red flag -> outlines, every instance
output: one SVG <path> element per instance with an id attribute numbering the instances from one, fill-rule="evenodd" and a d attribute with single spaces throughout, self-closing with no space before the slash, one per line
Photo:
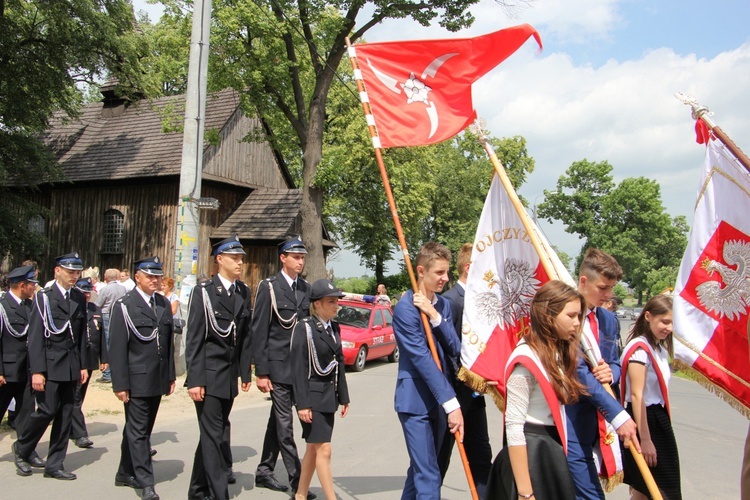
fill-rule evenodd
<path id="1" fill-rule="evenodd" d="M 474 38 L 388 42 L 360 44 L 355 49 L 361 72 L 367 88 L 372 111 L 382 147 L 428 145 L 451 138 L 472 123 L 476 117 L 472 101 L 471 84 L 503 61 L 514 52 L 532 35 L 542 47 L 540 35 L 531 25 L 524 24 Z"/>

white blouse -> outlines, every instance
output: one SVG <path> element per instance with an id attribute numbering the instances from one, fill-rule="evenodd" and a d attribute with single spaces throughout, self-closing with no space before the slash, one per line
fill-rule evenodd
<path id="1" fill-rule="evenodd" d="M 518 363 L 513 369 L 507 381 L 506 409 L 505 418 L 506 435 L 508 446 L 522 446 L 526 444 L 524 430 L 524 423 L 530 423 L 548 426 L 555 426 L 551 412 L 540 386 L 529 370 Z"/>
<path id="2" fill-rule="evenodd" d="M 631 356 L 630 363 L 636 362 L 646 366 L 646 381 L 643 393 L 644 402 L 646 406 L 657 404 L 665 405 L 666 403 L 662 395 L 661 388 L 651 358 L 643 348 L 638 348 Z M 656 369 L 660 370 L 665 382 L 668 386 L 671 375 L 667 351 L 659 346 L 654 349 L 657 364 Z M 625 401 L 629 403 L 632 402 L 631 392 L 632 382 L 627 374 L 627 391 L 625 395 Z"/>

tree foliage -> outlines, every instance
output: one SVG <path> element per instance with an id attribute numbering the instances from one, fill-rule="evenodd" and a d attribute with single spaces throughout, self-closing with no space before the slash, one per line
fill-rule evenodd
<path id="1" fill-rule="evenodd" d="M 13 254 L 14 260 L 37 256 L 43 246 L 38 235 L 29 229 L 28 220 L 42 212 L 15 196 L 15 190 L 7 186 L 31 186 L 61 178 L 52 157 L 40 141 L 40 136 L 55 111 L 75 118 L 84 99 L 83 84 L 92 84 L 108 75 L 118 78 L 120 92 L 127 95 L 148 91 L 141 56 L 147 52 L 146 40 L 135 31 L 132 7 L 129 0 L 0 0 L 0 179 L 3 201 L 0 210 L 0 254 Z"/>
<path id="2" fill-rule="evenodd" d="M 214 0 L 209 83 L 213 89 L 232 87 L 241 93 L 246 112 L 258 114 L 263 124 L 262 134 L 282 154 L 292 171 L 300 172 L 302 192 L 302 232 L 310 250 L 307 267 L 311 279 L 325 275 L 320 219 L 323 208 L 323 192 L 314 181 L 323 156 L 323 139 L 332 110 L 327 109 L 329 93 L 346 50 L 345 40 L 348 36 L 352 43 L 362 39 L 368 30 L 387 19 L 411 18 L 422 25 L 439 24 L 451 32 L 469 26 L 474 19 L 467 9 L 479 0 L 433 0 L 417 2 L 393 2 L 386 0 L 339 0 L 327 2 L 311 2 L 304 0 Z M 161 0 L 169 8 L 166 16 L 179 21 L 190 16 L 187 3 L 180 0 Z"/>
<path id="3" fill-rule="evenodd" d="M 613 255 L 623 268 L 625 275 L 624 280 L 640 294 L 653 292 L 655 286 L 662 286 L 669 269 L 675 270 L 674 277 L 687 244 L 687 226 L 685 218 L 681 216 L 673 219 L 665 210 L 661 201 L 660 186 L 656 181 L 642 177 L 625 179 L 616 185 L 611 174 L 612 166 L 606 162 L 593 162 L 582 160 L 573 164 L 558 180 L 556 191 L 545 191 L 545 200 L 539 207 L 540 216 L 549 220 L 556 219 L 564 222 L 567 232 L 577 234 L 586 240 L 577 263 L 578 267 L 586 248 L 597 247 Z"/>

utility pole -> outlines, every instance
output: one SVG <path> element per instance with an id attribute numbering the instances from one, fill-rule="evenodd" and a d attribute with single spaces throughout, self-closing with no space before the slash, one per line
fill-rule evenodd
<path id="1" fill-rule="evenodd" d="M 216 208 L 218 202 L 213 200 L 215 206 L 211 206 L 210 200 L 201 199 L 201 186 L 207 81 L 211 12 L 212 4 L 211 0 L 195 0 L 193 13 L 186 99 L 182 156 L 180 178 L 175 247 L 175 266 L 174 271 L 176 287 L 180 287 L 185 279 L 189 277 L 188 284 L 195 285 L 199 258 L 199 243 L 198 239 L 200 223 L 199 208 Z"/>

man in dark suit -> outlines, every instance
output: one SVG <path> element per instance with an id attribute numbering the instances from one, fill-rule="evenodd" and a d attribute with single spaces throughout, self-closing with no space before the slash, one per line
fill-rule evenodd
<path id="1" fill-rule="evenodd" d="M 170 304 L 164 296 L 155 292 L 160 289 L 163 275 L 162 264 L 158 256 L 134 262 L 136 287 L 116 301 L 111 312 L 109 358 L 113 391 L 124 404 L 125 418 L 119 468 L 115 478 L 115 485 L 144 489 L 141 496 L 145 500 L 154 500 L 159 498 L 155 491 L 155 485 L 150 449 L 150 439 L 162 395 L 172 395 L 175 385 L 175 369 L 173 351 L 173 323 Z"/>
<path id="2" fill-rule="evenodd" d="M 460 366 L 460 356 L 451 360 L 453 365 L 450 371 L 451 381 L 463 413 L 465 430 L 464 439 L 464 446 L 479 498 L 483 498 L 492 463 L 492 452 L 489 440 L 485 398 L 481 395 L 476 393 L 457 377 L 457 371 Z M 456 261 L 457 269 L 459 273 L 458 281 L 453 287 L 442 295 L 450 304 L 454 327 L 459 341 L 461 340 L 465 287 L 471 261 L 472 244 L 468 243 L 463 245 L 459 251 Z M 438 454 L 438 462 L 443 480 L 448 469 L 455 440 L 449 431 L 447 431 Z"/>
<path id="3" fill-rule="evenodd" d="M 602 308 L 605 301 L 609 298 L 616 283 L 622 276 L 622 269 L 613 257 L 595 248 L 588 248 L 579 271 L 578 291 L 584 296 L 588 310 L 584 321 L 582 346 L 588 338 L 590 346 L 579 361 L 577 372 L 580 380 L 585 384 L 590 395 L 582 397 L 578 403 L 566 406 L 568 425 L 568 463 L 574 481 L 577 499 L 605 499 L 604 493 L 600 484 L 598 472 L 593 453 L 601 439 L 597 412 L 616 429 L 617 434 L 625 441 L 632 440 L 637 449 L 636 424 L 618 402 L 603 390 L 602 384 L 617 384 L 620 378 L 621 366 L 619 361 L 615 327 L 618 322 L 614 314 Z M 586 365 L 587 356 L 596 358 L 597 364 L 593 366 Z M 606 444 L 601 446 L 602 452 L 607 453 L 611 448 Z"/>
<path id="4" fill-rule="evenodd" d="M 419 292 L 407 291 L 394 308 L 393 326 L 400 354 L 395 395 L 395 408 L 402 426 L 410 459 L 410 465 L 401 498 L 405 500 L 418 499 L 438 500 L 440 496 L 441 479 L 437 456 L 446 432 L 446 419 L 449 432 L 459 432 L 459 439 L 463 440 L 463 420 L 461 408 L 450 380 L 448 357 L 459 357 L 461 345 L 453 325 L 450 304 L 446 299 L 437 295 L 449 280 L 450 252 L 445 246 L 431 242 L 422 247 L 416 257 L 416 269 L 418 277 Z M 426 315 L 431 325 L 441 366 L 437 365 L 430 352 L 423 325 L 421 313 Z"/>
<path id="5" fill-rule="evenodd" d="M 272 406 L 263 445 L 261 460 L 257 468 L 255 482 L 256 486 L 287 492 L 287 488 L 274 477 L 274 469 L 280 452 L 287 471 L 291 488 L 296 491 L 300 475 L 300 462 L 293 434 L 293 382 L 291 366 L 288 362 L 290 350 L 290 340 L 293 329 L 297 322 L 309 316 L 310 286 L 300 275 L 304 266 L 307 251 L 300 237 L 292 237 L 279 245 L 279 254 L 282 268 L 279 273 L 260 282 L 256 292 L 252 328 L 252 344 L 257 388 L 264 393 L 270 393 Z M 309 493 L 307 498 L 315 498 L 315 494 Z"/>
<path id="6" fill-rule="evenodd" d="M 91 296 L 94 289 L 91 278 L 82 278 L 77 281 L 75 287 L 84 294 L 86 301 L 87 324 L 82 353 L 82 368 L 86 370 L 88 375 L 86 382 L 77 384 L 74 401 L 73 418 L 70 437 L 78 448 L 91 448 L 94 443 L 89 439 L 82 407 L 93 370 L 106 369 L 107 365 L 106 359 L 107 355 L 104 339 L 101 309 L 95 303 L 91 302 Z"/>
<path id="7" fill-rule="evenodd" d="M 189 304 L 186 343 L 187 385 L 190 397 L 194 401 L 198 417 L 200 438 L 195 454 L 188 496 L 192 499 L 206 498 L 228 500 L 228 471 L 231 465 L 226 463 L 222 450 L 228 430 L 230 414 L 234 399 L 238 394 L 238 377 L 242 378 L 242 390 L 247 392 L 251 384 L 250 290 L 240 279 L 245 252 L 236 234 L 212 246 L 212 254 L 218 266 L 218 272 L 212 279 L 201 282 L 191 293 Z"/>
<path id="8" fill-rule="evenodd" d="M 32 300 L 37 283 L 34 266 L 28 265 L 11 270 L 6 277 L 11 288 L 0 300 L 0 370 L 0 422 L 11 402 L 15 397 L 17 413 L 20 417 L 16 424 L 21 427 L 33 409 L 33 395 L 28 384 L 27 336 Z M 36 458 L 33 462 L 44 465 L 40 458 Z M 17 426 L 16 430 L 19 434 L 22 430 Z"/>
<path id="9" fill-rule="evenodd" d="M 31 375 L 31 386 L 35 393 L 37 408 L 30 415 L 14 445 L 15 460 L 18 474 L 24 476 L 31 475 L 28 461 L 49 424 L 53 422 L 48 455 L 44 476 L 62 480 L 75 480 L 77 475 L 65 470 L 63 464 L 66 455 L 71 427 L 76 384 L 86 382 L 88 375 L 81 365 L 81 353 L 86 324 L 86 311 L 85 298 L 82 293 L 74 288 L 83 268 L 83 264 L 77 253 L 70 253 L 56 258 L 55 280 L 51 285 L 37 293 L 34 307 L 31 312 L 28 335 L 28 356 Z"/>

